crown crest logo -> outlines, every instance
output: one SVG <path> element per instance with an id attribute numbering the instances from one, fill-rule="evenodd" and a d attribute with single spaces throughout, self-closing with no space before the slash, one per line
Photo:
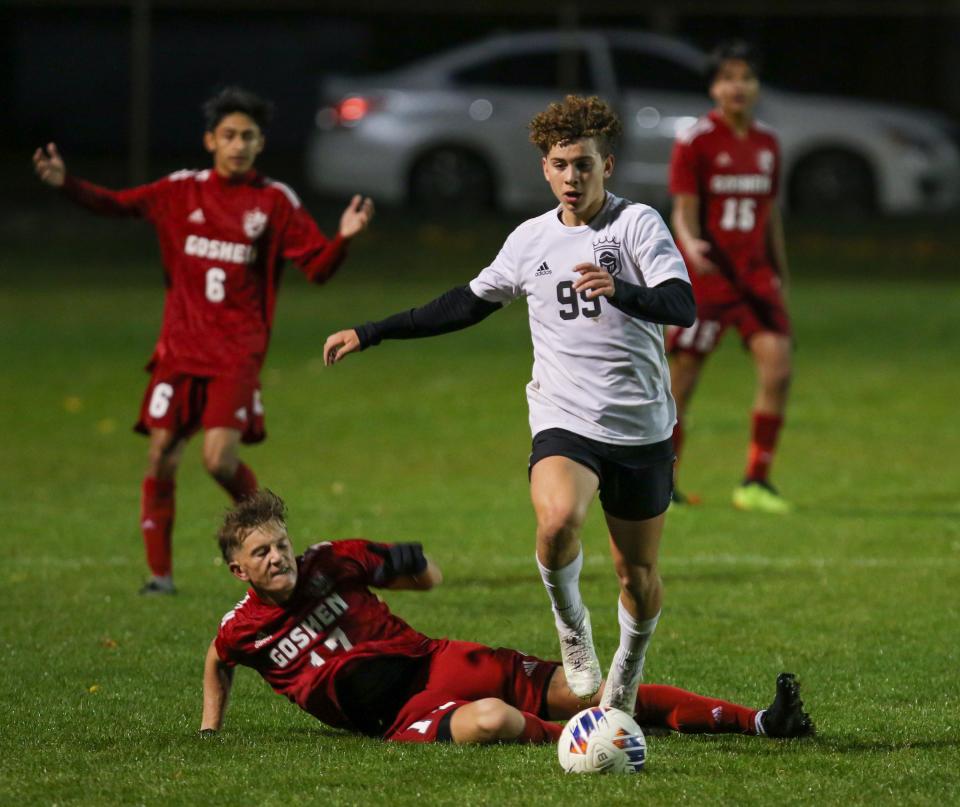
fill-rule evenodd
<path id="1" fill-rule="evenodd" d="M 615 237 L 612 236 L 608 237 L 602 237 L 593 243 L 596 264 L 610 273 L 615 276 L 620 273 L 622 269 L 621 248 L 620 241 Z"/>

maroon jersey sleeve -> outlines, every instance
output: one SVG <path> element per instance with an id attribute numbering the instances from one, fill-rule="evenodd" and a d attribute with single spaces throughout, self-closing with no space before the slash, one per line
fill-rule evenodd
<path id="1" fill-rule="evenodd" d="M 329 279 L 338 269 L 346 256 L 347 241 L 338 234 L 332 239 L 328 239 L 321 231 L 309 213 L 304 209 L 295 195 L 284 186 L 285 195 L 290 206 L 289 214 L 281 234 L 281 254 L 283 258 L 294 262 L 312 283 L 322 283 Z"/>
<path id="2" fill-rule="evenodd" d="M 332 552 L 341 570 L 341 579 L 348 579 L 365 586 L 378 586 L 377 580 L 377 573 L 385 563 L 385 552 L 387 545 L 373 542 L 363 539 L 349 539 L 333 542 L 331 546 Z"/>
<path id="3" fill-rule="evenodd" d="M 679 140 L 675 141 L 671 158 L 669 176 L 669 190 L 672 195 L 685 194 L 698 195 L 699 189 L 695 153 L 693 143 Z"/>
<path id="4" fill-rule="evenodd" d="M 219 657 L 222 662 L 230 667 L 236 666 L 238 662 L 233 657 L 231 650 L 231 644 L 228 638 L 224 635 L 224 631 L 222 628 L 217 634 L 215 641 L 215 648 Z"/>
<path id="5" fill-rule="evenodd" d="M 66 197 L 97 214 L 115 217 L 129 217 L 150 218 L 169 182 L 166 178 L 149 184 L 121 190 L 111 190 L 68 174 L 61 191 Z"/>
<path id="6" fill-rule="evenodd" d="M 240 648 L 241 638 L 236 635 L 234 617 L 239 609 L 249 602 L 250 598 L 249 592 L 245 597 L 238 602 L 236 606 L 227 613 L 222 619 L 215 639 L 214 646 L 221 661 L 232 668 L 243 661 L 243 654 Z"/>

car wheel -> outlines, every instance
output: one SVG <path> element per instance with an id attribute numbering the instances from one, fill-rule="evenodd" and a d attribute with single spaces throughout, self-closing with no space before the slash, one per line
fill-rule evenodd
<path id="1" fill-rule="evenodd" d="M 492 173 L 484 160 L 475 154 L 461 148 L 446 147 L 436 149 L 424 155 L 415 163 L 410 175 L 410 194 L 413 202 L 419 207 L 435 211 L 464 211 L 488 209 L 494 201 L 494 185 Z"/>
<path id="2" fill-rule="evenodd" d="M 864 158 L 852 152 L 840 149 L 832 149 L 813 153 L 802 159 L 793 172 L 789 195 L 792 211 L 805 214 L 857 217 L 867 215 L 876 209 L 876 184 L 872 168 Z"/>

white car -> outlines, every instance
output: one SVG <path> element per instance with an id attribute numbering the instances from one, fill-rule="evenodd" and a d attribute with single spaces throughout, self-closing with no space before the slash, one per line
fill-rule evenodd
<path id="1" fill-rule="evenodd" d="M 585 30 L 501 35 L 443 53 L 398 70 L 362 78 L 331 78 L 320 87 L 323 106 L 317 113 L 306 162 L 309 180 L 316 191 L 339 195 L 361 192 L 386 203 L 413 203 L 437 209 L 495 206 L 516 210 L 541 209 L 552 201 L 526 127 L 531 117 L 567 92 L 601 95 L 617 108 L 624 125 L 611 189 L 629 198 L 666 206 L 668 165 L 675 135 L 710 108 L 705 79 L 706 54 L 682 42 L 641 32 Z M 784 201 L 790 209 L 816 213 L 907 213 L 948 209 L 960 201 L 960 142 L 947 119 L 930 112 L 851 99 L 786 92 L 765 84 L 756 115 L 780 134 Z"/>

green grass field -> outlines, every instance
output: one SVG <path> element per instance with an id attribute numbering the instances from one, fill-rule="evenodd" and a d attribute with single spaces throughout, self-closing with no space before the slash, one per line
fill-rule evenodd
<path id="1" fill-rule="evenodd" d="M 669 516 L 663 552 L 665 612 L 647 660 L 647 679 L 765 706 L 779 670 L 797 671 L 820 734 L 814 741 L 778 743 L 748 737 L 652 737 L 647 772 L 639 777 L 579 778 L 561 774 L 553 747 L 397 747 L 328 730 L 277 696 L 251 671 L 239 672 L 225 730 L 213 741 L 198 740 L 203 654 L 220 618 L 243 593 L 218 560 L 212 535 L 227 498 L 202 474 L 197 444 L 188 451 L 179 481 L 175 558 L 179 597 L 157 601 L 135 596 L 145 571 L 136 519 L 146 443 L 129 431 L 147 376 L 141 371 L 158 328 L 162 294 L 156 250 L 142 225 L 93 221 L 52 203 L 50 213 L 71 225 L 38 241 L 39 225 L 9 231 L 0 258 L 0 397 L 3 431 L 2 688 L 0 692 L 0 804 L 180 805 L 397 804 L 741 803 L 922 804 L 957 802 L 960 750 L 960 431 L 957 420 L 960 301 L 956 284 L 958 245 L 907 222 L 845 233 L 792 230 L 795 283 L 792 299 L 799 345 L 793 402 L 774 477 L 798 508 L 785 518 L 738 514 L 727 503 L 743 466 L 753 371 L 732 337 L 708 368 L 691 421 L 683 487 L 705 497 L 703 507 Z M 272 352 L 263 378 L 270 440 L 245 454 L 262 482 L 285 496 L 298 544 L 335 536 L 422 541 L 447 574 L 438 591 L 388 595 L 394 609 L 426 633 L 507 645 L 552 658 L 557 640 L 535 565 L 525 466 L 529 445 L 523 389 L 531 361 L 524 306 L 518 303 L 471 330 L 435 340 L 388 344 L 325 371 L 319 349 L 328 331 L 408 307 L 470 277 L 498 249 L 507 225 L 406 227 L 383 215 L 378 232 L 356 247 L 345 272 L 326 288 L 312 289 L 291 271 L 281 298 Z M 615 583 L 597 508 L 585 532 L 587 562 L 582 583 L 605 664 L 616 646 Z"/>

